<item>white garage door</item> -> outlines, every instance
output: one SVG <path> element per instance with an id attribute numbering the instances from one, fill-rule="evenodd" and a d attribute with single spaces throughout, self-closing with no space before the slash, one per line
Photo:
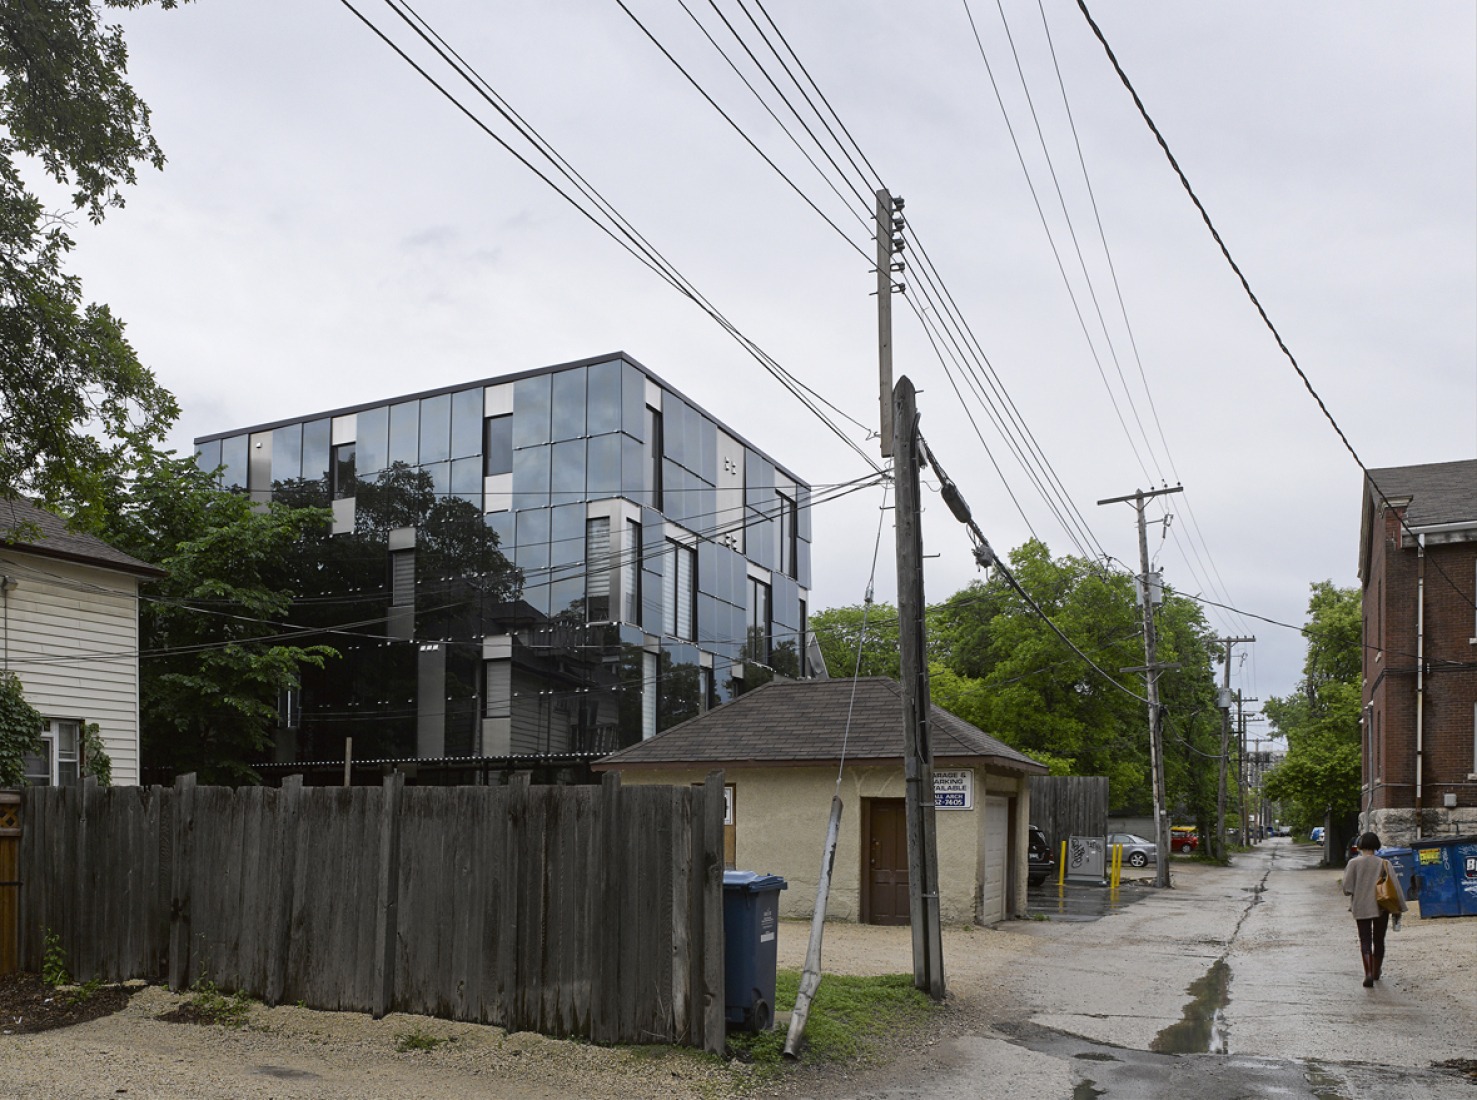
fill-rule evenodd
<path id="1" fill-rule="evenodd" d="M 985 856 L 982 889 L 981 920 L 985 923 L 993 923 L 1005 919 L 1006 876 L 1009 824 L 1009 802 L 1007 798 L 990 796 L 985 798 L 984 845 Z"/>

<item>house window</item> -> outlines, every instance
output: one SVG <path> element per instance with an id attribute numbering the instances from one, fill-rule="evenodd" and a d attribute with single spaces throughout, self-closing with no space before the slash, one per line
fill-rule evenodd
<path id="1" fill-rule="evenodd" d="M 621 617 L 623 622 L 636 623 L 641 622 L 641 547 L 642 531 L 640 522 L 627 521 L 624 530 L 625 539 L 622 547 L 620 564 L 622 581 L 623 613 Z"/>
<path id="2" fill-rule="evenodd" d="M 72 720 L 49 720 L 43 732 L 42 746 L 39 752 L 24 756 L 24 772 L 28 784 L 38 786 L 75 785 L 79 778 L 78 748 L 80 735 L 80 723 Z"/>
<path id="3" fill-rule="evenodd" d="M 484 476 L 490 476 L 512 473 L 513 467 L 513 434 L 512 415 L 508 414 L 486 418 L 484 422 Z"/>
<path id="4" fill-rule="evenodd" d="M 413 606 L 415 601 L 415 549 L 391 551 L 391 605 L 398 607 Z"/>
<path id="5" fill-rule="evenodd" d="M 797 577 L 798 541 L 798 517 L 796 501 L 779 491 L 776 496 L 777 504 L 777 521 L 779 564 L 779 572 L 792 578 Z"/>
<path id="6" fill-rule="evenodd" d="M 586 587 L 587 607 L 586 616 L 588 622 L 605 622 L 610 620 L 611 559 L 610 544 L 610 517 L 594 517 L 586 520 Z"/>
<path id="7" fill-rule="evenodd" d="M 664 453 L 663 428 L 663 417 L 660 411 L 649 406 L 645 409 L 647 414 L 646 431 L 646 489 L 649 495 L 646 503 L 654 509 L 661 510 L 663 506 L 663 472 L 662 468 Z"/>
<path id="8" fill-rule="evenodd" d="M 771 660 L 771 590 L 769 585 L 750 577 L 748 584 L 748 594 L 747 609 L 748 613 L 746 655 L 749 660 L 768 665 Z"/>
<path id="9" fill-rule="evenodd" d="M 668 567 L 664 574 L 663 629 L 668 636 L 687 641 L 694 641 L 696 587 L 695 548 L 669 539 L 667 545 L 669 556 Z"/>
<path id="10" fill-rule="evenodd" d="M 332 449 L 330 471 L 332 499 L 337 500 L 355 496 L 356 462 L 356 454 L 355 443 L 351 442 L 336 445 Z"/>

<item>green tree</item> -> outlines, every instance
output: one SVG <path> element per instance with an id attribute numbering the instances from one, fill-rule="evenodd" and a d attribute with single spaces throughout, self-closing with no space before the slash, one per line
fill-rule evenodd
<path id="1" fill-rule="evenodd" d="M 288 574 L 303 542 L 328 526 L 328 511 L 284 505 L 255 506 L 245 495 L 218 489 L 212 475 L 199 469 L 193 459 L 151 453 L 129 481 L 117 483 L 102 534 L 113 546 L 164 569 L 168 576 L 148 586 L 140 605 L 141 661 L 141 737 L 144 765 L 197 773 L 203 782 L 251 782 L 250 766 L 270 746 L 281 691 L 298 687 L 304 666 L 320 667 L 337 652 L 327 645 L 300 644 L 289 625 L 296 581 Z"/>
<path id="2" fill-rule="evenodd" d="M 821 650 L 830 677 L 849 677 L 856 671 L 863 676 L 884 676 L 896 679 L 899 674 L 898 614 L 894 606 L 875 603 L 869 606 L 859 605 L 827 609 L 810 616 L 809 626 Z M 862 649 L 858 668 L 858 645 Z"/>
<path id="3" fill-rule="evenodd" d="M 1295 694 L 1265 701 L 1263 708 L 1276 731 L 1288 740 L 1287 756 L 1263 781 L 1266 797 L 1283 804 L 1284 813 L 1298 829 L 1323 822 L 1326 814 L 1342 815 L 1358 811 L 1362 777 L 1360 735 L 1362 628 L 1360 592 L 1355 588 L 1338 588 L 1329 580 L 1312 584 L 1305 635 L 1308 639 L 1303 678 Z"/>
<path id="4" fill-rule="evenodd" d="M 0 487 L 53 502 L 65 501 L 83 518 L 103 505 L 110 479 L 126 467 L 130 453 L 160 439 L 179 412 L 172 396 L 158 385 L 125 338 L 123 324 L 104 304 L 84 303 L 79 279 L 65 272 L 64 259 L 73 246 L 68 215 L 51 212 L 23 174 L 27 170 L 69 190 L 72 209 L 99 223 L 110 208 L 120 207 L 139 163 L 161 168 L 165 159 L 151 132 L 149 111 L 126 80 L 127 51 L 120 28 L 100 22 L 102 7 L 94 3 L 31 0 L 0 5 L 0 335 Z M 136 8 L 149 0 L 102 0 L 105 7 Z M 173 7 L 176 0 L 159 0 L 160 7 Z"/>
<path id="5" fill-rule="evenodd" d="M 24 757 L 41 751 L 45 721 L 42 715 L 26 701 L 19 679 L 12 672 L 4 671 L 0 673 L 0 788 L 18 787 L 24 783 Z"/>
<path id="6" fill-rule="evenodd" d="M 999 573 L 959 592 L 930 611 L 933 701 L 1050 766 L 1054 774 L 1107 775 L 1114 808 L 1144 810 L 1151 806 L 1147 706 L 1134 695 L 1142 693 L 1141 678 L 1117 672 L 1122 666 L 1143 664 L 1141 621 L 1132 578 L 1076 557 L 1052 558 L 1046 545 L 1031 540 L 1010 554 L 1009 569 L 1037 606 L 1106 676 L 1084 661 Z M 1165 709 L 1166 781 L 1171 811 L 1203 820 L 1214 804 L 1215 702 L 1207 628 L 1197 604 L 1168 590 L 1156 611 L 1162 660 L 1182 667 L 1160 679 L 1161 703 Z"/>

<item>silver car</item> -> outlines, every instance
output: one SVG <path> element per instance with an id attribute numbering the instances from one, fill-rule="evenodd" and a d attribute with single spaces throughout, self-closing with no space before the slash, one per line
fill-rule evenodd
<path id="1" fill-rule="evenodd" d="M 1123 845 L 1123 861 L 1134 868 L 1141 868 L 1151 863 L 1157 863 L 1157 844 L 1135 834 L 1127 833 L 1113 833 L 1108 835 L 1107 840 L 1110 854 L 1114 846 Z"/>

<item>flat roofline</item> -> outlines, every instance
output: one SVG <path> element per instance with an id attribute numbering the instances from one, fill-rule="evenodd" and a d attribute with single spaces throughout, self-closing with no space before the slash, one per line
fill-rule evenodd
<path id="1" fill-rule="evenodd" d="M 664 389 L 711 417 L 728 435 L 765 458 L 788 477 L 809 490 L 810 485 L 764 450 L 712 414 L 709 410 L 627 353 L 619 350 L 610 353 L 416 392 L 298 416 L 197 436 L 192 441 L 194 446 L 242 435 L 269 431 L 295 424 L 353 414 L 391 405 L 498 384 L 513 382 L 525 378 L 593 365 L 614 360 L 621 360 L 640 371 Z"/>

